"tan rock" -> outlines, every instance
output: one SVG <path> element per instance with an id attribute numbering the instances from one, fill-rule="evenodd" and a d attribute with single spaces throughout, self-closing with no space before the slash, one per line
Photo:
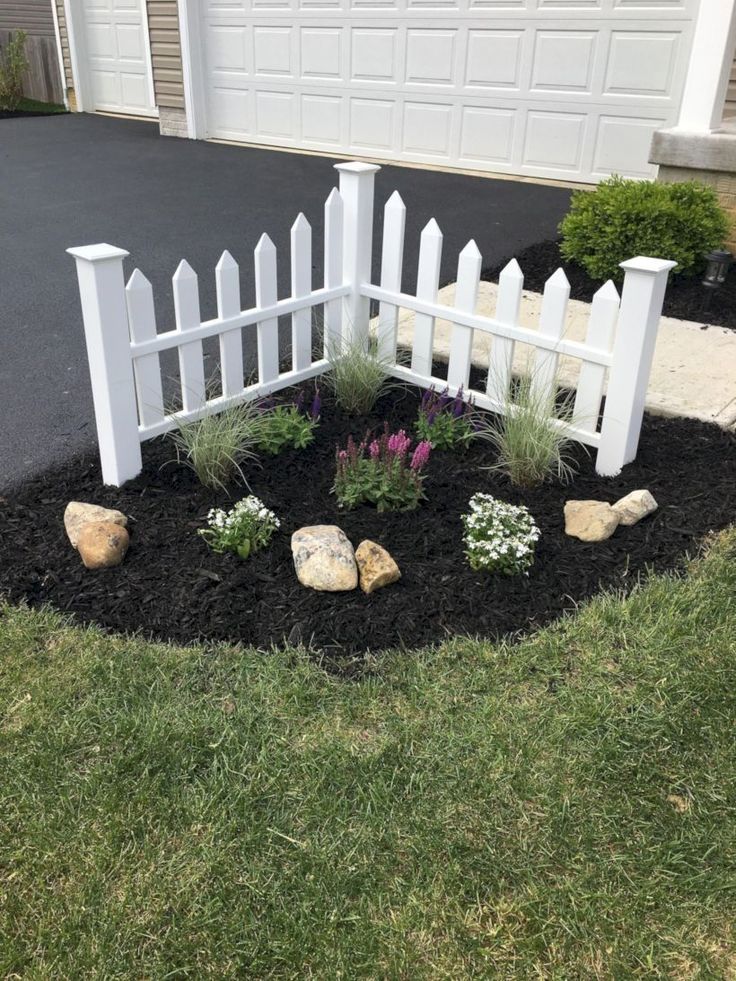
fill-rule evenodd
<path id="1" fill-rule="evenodd" d="M 657 509 L 658 505 L 652 494 L 646 489 L 639 489 L 631 492 L 612 505 L 613 510 L 619 517 L 620 525 L 631 526 Z"/>
<path id="2" fill-rule="evenodd" d="M 566 534 L 587 542 L 596 542 L 606 540 L 612 535 L 619 523 L 619 517 L 610 504 L 604 502 L 588 500 L 584 501 L 573 500 L 566 502 L 564 507 L 565 527 Z"/>
<path id="3" fill-rule="evenodd" d="M 84 564 L 89 569 L 97 569 L 115 566 L 121 563 L 127 551 L 129 544 L 129 535 L 125 528 L 114 522 L 102 521 L 94 521 L 86 524 L 79 530 L 77 541 L 77 548 Z"/>
<path id="4" fill-rule="evenodd" d="M 67 506 L 64 513 L 64 526 L 72 546 L 76 548 L 80 530 L 86 524 L 92 522 L 110 522 L 126 528 L 128 520 L 126 516 L 118 510 L 110 509 L 97 505 L 72 500 Z"/>
<path id="5" fill-rule="evenodd" d="M 355 559 L 358 567 L 360 587 L 367 594 L 397 581 L 401 576 L 399 567 L 389 552 L 380 545 L 370 540 L 365 540 L 360 543 L 355 552 Z"/>
<path id="6" fill-rule="evenodd" d="M 324 525 L 304 527 L 293 533 L 291 540 L 292 553 L 297 576 L 301 584 L 319 591 L 346 591 L 355 589 L 358 584 L 358 574 L 353 547 L 344 532 L 338 526 Z"/>

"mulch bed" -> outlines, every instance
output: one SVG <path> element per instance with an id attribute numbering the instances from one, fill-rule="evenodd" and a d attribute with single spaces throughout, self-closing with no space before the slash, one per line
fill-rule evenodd
<path id="1" fill-rule="evenodd" d="M 66 114 L 58 110 L 46 111 L 24 110 L 17 110 L 15 111 L 0 111 L 0 119 L 17 118 L 25 118 L 45 116 L 56 115 L 62 115 Z"/>
<path id="2" fill-rule="evenodd" d="M 712 294 L 707 306 L 706 290 L 701 284 L 701 276 L 689 277 L 679 276 L 671 279 L 665 297 L 663 312 L 665 316 L 701 323 L 706 326 L 720 326 L 736 330 L 736 270 L 732 269 L 724 285 Z M 543 292 L 545 281 L 561 266 L 570 282 L 572 298 L 589 302 L 602 283 L 591 278 L 581 266 L 563 259 L 559 250 L 559 241 L 544 241 L 533 245 L 515 255 L 524 274 L 524 287 L 530 291 Z M 498 264 L 483 271 L 482 279 L 492 282 L 498 282 L 498 276 L 511 257 Z"/>
<path id="3" fill-rule="evenodd" d="M 614 479 L 596 477 L 592 459 L 579 445 L 574 450 L 580 470 L 570 487 L 551 484 L 531 492 L 519 492 L 499 473 L 481 469 L 495 461 L 490 445 L 479 442 L 464 454 L 435 453 L 425 483 L 428 498 L 416 512 L 380 514 L 368 506 L 343 514 L 330 493 L 336 444 L 380 426 L 383 419 L 409 430 L 417 414 L 418 391 L 402 388 L 383 398 L 370 418 L 348 418 L 327 400 L 315 443 L 306 451 L 289 451 L 248 471 L 251 488 L 283 521 L 271 547 L 247 561 L 213 553 L 196 533 L 211 506 L 231 504 L 226 495 L 204 489 L 188 469 L 171 461 L 173 447 L 164 439 L 144 445 L 144 473 L 121 489 L 102 487 L 96 456 L 77 459 L 30 482 L 0 505 L 0 591 L 12 601 L 45 604 L 115 631 L 139 631 L 148 636 L 185 643 L 201 640 L 237 641 L 265 649 L 283 642 L 302 643 L 351 671 L 366 651 L 426 646 L 458 633 L 492 638 L 538 628 L 604 587 L 630 588 L 645 569 L 672 569 L 709 531 L 722 528 L 735 518 L 736 439 L 717 427 L 691 421 L 646 417 L 638 459 Z M 295 528 L 318 523 L 339 523 L 355 546 L 366 537 L 387 546 L 403 572 L 399 583 L 368 596 L 359 591 L 337 594 L 318 593 L 299 586 L 293 568 L 289 540 Z M 460 517 L 477 490 L 529 506 L 542 531 L 530 576 L 506 578 L 471 571 L 463 556 Z M 123 566 L 100 572 L 87 572 L 65 536 L 62 515 L 72 498 L 118 508 L 131 517 L 131 546 Z M 633 528 L 619 528 L 611 540 L 588 545 L 564 535 L 563 504 L 569 498 L 594 498 L 612 501 L 640 486 L 650 488 L 661 508 Z M 233 498 L 244 496 L 248 490 L 235 488 Z"/>

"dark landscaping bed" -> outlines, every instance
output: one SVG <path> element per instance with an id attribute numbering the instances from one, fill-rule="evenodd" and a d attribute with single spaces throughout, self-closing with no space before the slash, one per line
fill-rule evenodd
<path id="1" fill-rule="evenodd" d="M 401 388 L 383 399 L 368 419 L 347 418 L 327 401 L 315 443 L 308 450 L 288 452 L 248 470 L 251 488 L 283 521 L 270 547 L 247 561 L 211 552 L 197 533 L 212 505 L 230 506 L 226 495 L 205 490 L 189 470 L 171 462 L 172 444 L 162 439 L 144 445 L 144 474 L 121 489 L 101 487 L 97 458 L 77 459 L 31 482 L 0 504 L 0 592 L 14 602 L 45 603 L 116 631 L 142 631 L 145 635 L 185 643 L 201 639 L 238 641 L 263 648 L 286 641 L 305 643 L 348 666 L 352 655 L 394 647 L 419 647 L 458 633 L 494 637 L 537 628 L 603 587 L 630 588 L 646 568 L 671 569 L 711 530 L 722 528 L 734 519 L 736 439 L 719 428 L 692 421 L 646 417 L 639 456 L 619 477 L 605 480 L 595 476 L 592 457 L 576 446 L 580 472 L 570 487 L 551 484 L 532 492 L 518 492 L 503 476 L 479 468 L 494 461 L 489 444 L 477 443 L 465 454 L 435 453 L 426 480 L 427 501 L 415 512 L 380 514 L 368 507 L 341 513 L 331 493 L 336 443 L 380 425 L 384 418 L 409 430 L 416 416 L 418 392 Z M 366 537 L 387 546 L 402 570 L 401 582 L 370 595 L 316 593 L 297 584 L 288 540 L 295 528 L 318 523 L 339 523 L 355 546 Z M 463 557 L 460 516 L 478 489 L 515 503 L 527 503 L 542 531 L 530 577 L 503 578 L 471 571 Z M 102 572 L 87 572 L 67 540 L 62 521 L 65 505 L 73 498 L 118 508 L 131 517 L 131 546 L 123 566 Z M 570 498 L 614 500 L 637 487 L 648 487 L 659 502 L 659 511 L 632 528 L 620 527 L 610 540 L 587 545 L 564 535 L 563 503 Z M 231 501 L 249 492 L 235 487 Z"/>
<path id="2" fill-rule="evenodd" d="M 675 277 L 671 279 L 666 292 L 663 313 L 667 316 L 736 330 L 736 271 L 731 270 L 725 284 L 710 297 L 710 306 L 706 306 L 706 290 L 701 284 L 701 277 Z M 545 281 L 561 266 L 570 282 L 572 298 L 589 302 L 602 283 L 591 278 L 581 266 L 563 259 L 559 250 L 559 241 L 544 241 L 533 245 L 515 255 L 524 274 L 524 287 L 530 291 L 543 292 Z M 496 282 L 501 271 L 512 256 L 502 262 L 483 271 L 482 278 L 487 281 Z"/>
<path id="3" fill-rule="evenodd" d="M 45 103 L 35 100 L 27 99 L 23 99 L 17 110 L 4 110 L 0 111 L 0 119 L 34 117 L 64 114 L 69 111 L 62 105 L 51 103 Z"/>

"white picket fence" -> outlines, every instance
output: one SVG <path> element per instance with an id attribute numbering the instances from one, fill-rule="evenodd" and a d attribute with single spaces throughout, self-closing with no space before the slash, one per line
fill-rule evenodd
<path id="1" fill-rule="evenodd" d="M 671 261 L 639 257 L 624 262 L 625 277 L 621 299 L 610 281 L 594 295 L 585 342 L 564 338 L 570 287 L 561 269 L 546 284 L 538 330 L 522 327 L 518 321 L 524 275 L 513 259 L 501 273 L 495 318 L 476 314 L 482 258 L 473 240 L 460 252 L 454 307 L 437 303 L 443 234 L 433 218 L 421 233 L 416 294 L 401 293 L 406 207 L 396 191 L 385 206 L 380 285 L 371 283 L 375 165 L 356 162 L 335 165 L 341 177 L 324 205 L 324 283 L 315 289 L 312 282 L 312 230 L 301 213 L 291 228 L 291 296 L 278 300 L 276 248 L 265 234 L 255 248 L 255 307 L 241 309 L 239 266 L 226 251 L 215 269 L 218 317 L 201 321 L 197 274 L 184 260 L 172 276 L 176 329 L 157 332 L 152 286 L 137 268 L 125 285 L 122 263 L 128 252 L 106 244 L 68 249 L 76 260 L 104 483 L 119 486 L 142 470 L 141 443 L 187 422 L 317 376 L 330 369 L 327 353 L 343 342 L 369 343 L 371 299 L 379 302 L 378 344 L 381 354 L 391 360 L 395 377 L 425 388 L 433 386 L 468 392 L 474 331 L 482 331 L 492 339 L 485 391 L 471 392 L 478 407 L 507 412 L 515 343 L 522 342 L 535 350 L 531 384 L 553 405 L 560 355 L 581 360 L 572 422 L 555 421 L 575 439 L 597 448 L 596 469 L 600 475 L 614 475 L 636 455 L 653 352 Z M 166 412 L 159 355 L 173 348 L 178 354 L 182 409 Z M 441 319 L 453 323 L 447 380 L 433 376 L 435 321 Z M 207 392 L 202 341 L 219 337 L 221 393 L 213 397 Z M 415 313 L 410 366 L 397 359 L 397 328 L 401 308 Z M 243 366 L 243 329 L 256 330 L 257 381 L 245 385 Z M 280 371 L 278 317 L 291 315 L 291 367 Z M 322 307 L 326 355 L 313 361 L 312 310 Z M 600 429 L 598 421 L 607 376 L 607 393 Z"/>

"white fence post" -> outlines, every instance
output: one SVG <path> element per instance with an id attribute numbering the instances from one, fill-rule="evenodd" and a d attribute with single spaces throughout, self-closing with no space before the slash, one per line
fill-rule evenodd
<path id="1" fill-rule="evenodd" d="M 66 251 L 75 258 L 80 294 L 93 397 L 103 482 L 109 485 L 119 486 L 138 475 L 142 468 L 141 452 L 123 270 L 123 260 L 129 252 L 104 243 L 92 246 L 71 248 Z"/>
<path id="2" fill-rule="evenodd" d="M 374 188 L 375 173 L 381 168 L 377 165 L 359 162 L 335 164 L 335 169 L 339 171 L 339 190 L 344 204 L 343 281 L 353 289 L 345 298 L 344 307 L 343 338 L 350 343 L 356 342 L 368 348 L 369 338 L 369 319 L 370 301 L 359 293 L 360 287 L 371 280 Z"/>
<path id="3" fill-rule="evenodd" d="M 636 457 L 648 383 L 669 271 L 677 264 L 672 261 L 639 256 L 621 263 L 625 276 L 600 437 L 600 442 L 596 460 L 596 472 L 604 476 L 617 475 L 624 465 Z"/>

